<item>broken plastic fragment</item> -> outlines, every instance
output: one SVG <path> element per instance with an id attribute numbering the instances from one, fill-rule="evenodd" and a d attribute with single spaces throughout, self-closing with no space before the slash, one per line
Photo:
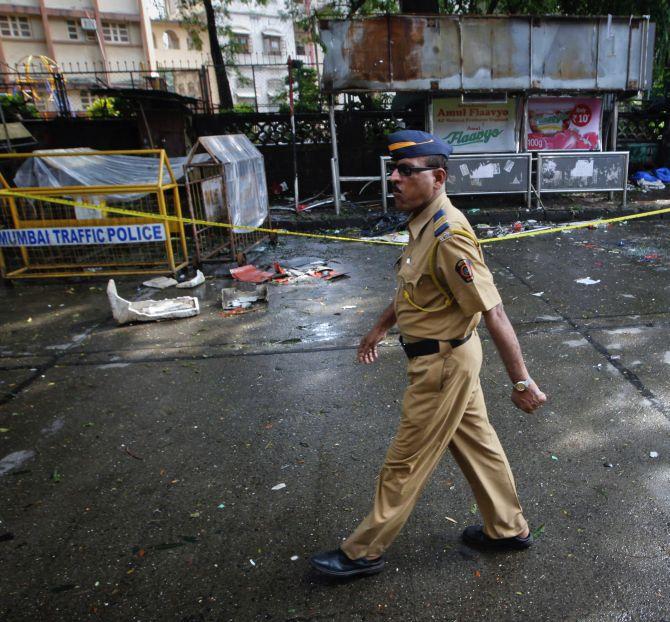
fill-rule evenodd
<path id="1" fill-rule="evenodd" d="M 587 276 L 583 278 L 574 280 L 577 283 L 587 285 L 592 285 L 600 283 L 600 280 L 594 280 Z"/>
<path id="2" fill-rule="evenodd" d="M 268 289 L 267 285 L 258 285 L 255 289 L 251 291 L 239 289 L 234 287 L 227 288 L 223 288 L 221 292 L 222 308 L 228 310 L 240 308 L 245 309 L 251 307 L 254 302 L 267 302 L 268 298 Z"/>
<path id="3" fill-rule="evenodd" d="M 195 316 L 200 313 L 198 298 L 190 297 L 181 297 L 156 301 L 152 300 L 137 302 L 129 302 L 118 295 L 114 280 L 110 279 L 107 288 L 107 293 L 114 318 L 119 325 L 135 321 L 141 322 L 156 321 L 167 319 L 175 319 Z"/>
<path id="4" fill-rule="evenodd" d="M 648 453 L 651 458 L 658 458 L 659 455 L 658 452 L 654 451 L 652 451 Z"/>
<path id="5" fill-rule="evenodd" d="M 173 286 L 179 283 L 173 278 L 162 276 L 143 282 L 143 286 L 159 289 L 165 289 Z"/>
<path id="6" fill-rule="evenodd" d="M 205 278 L 203 273 L 199 270 L 197 270 L 196 276 L 191 279 L 177 284 L 176 287 L 179 288 L 193 288 L 205 282 Z"/>
<path id="7" fill-rule="evenodd" d="M 286 484 L 284 483 L 280 483 L 272 487 L 272 490 L 275 491 L 280 490 L 286 487 Z"/>

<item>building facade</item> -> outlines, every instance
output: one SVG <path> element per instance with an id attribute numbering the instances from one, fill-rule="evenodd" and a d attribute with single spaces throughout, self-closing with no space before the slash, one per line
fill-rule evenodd
<path id="1" fill-rule="evenodd" d="M 113 86 L 132 84 L 128 71 L 145 69 L 151 52 L 150 25 L 141 0 L 16 0 L 0 4 L 0 65 L 4 83 L 12 83 L 12 73 L 17 70 L 25 90 L 34 94 L 34 104 L 42 111 L 54 110 L 53 85 L 48 59 L 54 60 L 67 75 L 67 91 L 73 111 L 83 109 L 95 99 L 88 89 L 106 83 Z M 100 74 L 104 68 L 110 73 Z"/>
<path id="2" fill-rule="evenodd" d="M 178 0 L 166 0 L 162 7 L 145 0 L 14 0 L 0 3 L 0 87 L 6 92 L 20 87 L 40 110 L 46 113 L 58 111 L 53 73 L 57 69 L 64 77 L 70 111 L 82 113 L 98 98 L 90 89 L 102 86 L 129 88 L 160 88 L 219 104 L 206 29 L 186 24 L 180 14 Z M 221 45 L 234 44 L 234 52 L 225 55 L 233 97 L 235 104 L 246 104 L 259 111 L 269 111 L 278 108 L 275 97 L 286 89 L 288 56 L 315 64 L 315 49 L 303 33 L 296 30 L 282 0 L 270 0 L 264 5 L 233 0 L 225 11 L 216 11 Z M 203 8 L 196 7 L 196 14 L 203 23 Z"/>

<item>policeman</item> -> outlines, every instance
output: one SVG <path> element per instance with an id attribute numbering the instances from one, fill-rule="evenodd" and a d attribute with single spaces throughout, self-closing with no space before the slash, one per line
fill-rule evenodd
<path id="1" fill-rule="evenodd" d="M 405 130 L 390 134 L 388 148 L 395 165 L 391 177 L 396 208 L 410 214 L 408 244 L 398 262 L 396 297 L 358 347 L 357 360 L 368 365 L 378 358 L 377 346 L 397 322 L 401 343 L 408 358 L 409 385 L 403 397 L 401 421 L 378 478 L 373 510 L 338 549 L 314 555 L 309 562 L 319 572 L 336 577 L 353 577 L 381 572 L 385 563 L 384 553 L 406 522 L 429 477 L 448 447 L 472 488 L 485 524 L 467 527 L 461 536 L 466 543 L 490 549 L 525 549 L 533 542 L 520 505 L 508 461 L 487 415 L 479 375 L 482 359 L 481 343 L 476 330 L 482 316 L 513 384 L 512 400 L 516 407 L 530 414 L 547 399 L 528 373 L 514 329 L 509 321 L 475 235 L 465 216 L 452 205 L 446 194 L 447 159 L 453 148 L 437 137 L 421 131 Z"/>

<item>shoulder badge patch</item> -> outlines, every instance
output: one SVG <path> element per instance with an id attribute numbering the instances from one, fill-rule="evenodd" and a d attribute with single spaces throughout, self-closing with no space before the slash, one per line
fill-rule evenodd
<path id="1" fill-rule="evenodd" d="M 444 240 L 439 237 L 448 230 L 450 225 L 447 220 L 446 215 L 442 209 L 440 209 L 434 214 L 433 219 L 434 233 L 435 237 L 440 238 L 440 242 Z"/>
<path id="2" fill-rule="evenodd" d="M 469 283 L 473 282 L 474 278 L 472 262 L 468 259 L 463 258 L 458 261 L 455 266 L 455 269 L 458 274 L 463 280 L 464 282 Z"/>

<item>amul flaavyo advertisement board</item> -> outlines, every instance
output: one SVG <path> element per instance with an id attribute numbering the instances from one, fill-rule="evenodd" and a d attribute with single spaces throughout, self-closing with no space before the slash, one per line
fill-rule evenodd
<path id="1" fill-rule="evenodd" d="M 527 125 L 526 148 L 530 151 L 553 151 L 586 150 L 593 151 L 601 149 L 601 127 L 602 101 L 598 98 L 578 98 L 555 97 L 551 98 L 530 98 L 527 104 Z"/>
<path id="2" fill-rule="evenodd" d="M 517 152 L 517 100 L 512 98 L 502 103 L 464 103 L 458 98 L 433 99 L 433 133 L 445 140 L 453 147 L 455 154 L 513 152 Z"/>

